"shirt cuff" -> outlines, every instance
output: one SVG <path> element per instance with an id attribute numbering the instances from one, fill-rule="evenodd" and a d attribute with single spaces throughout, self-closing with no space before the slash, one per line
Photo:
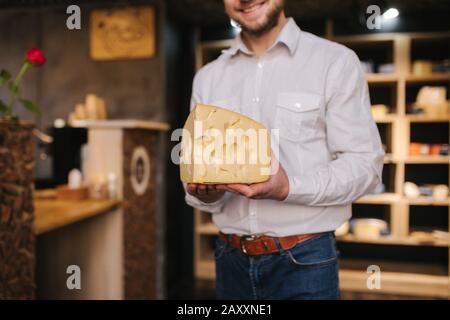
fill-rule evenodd
<path id="1" fill-rule="evenodd" d="M 318 190 L 318 186 L 317 181 L 314 174 L 305 174 L 305 175 L 295 176 L 288 177 L 289 183 L 289 191 L 288 196 L 281 202 L 295 204 L 308 205 L 312 203 L 317 196 Z"/>
<path id="2" fill-rule="evenodd" d="M 186 192 L 185 198 L 186 202 L 193 207 L 194 207 L 200 210 L 212 213 L 216 213 L 220 212 L 224 203 L 224 199 L 225 195 L 223 196 L 218 200 L 210 203 L 204 202 L 193 196 L 187 193 Z"/>

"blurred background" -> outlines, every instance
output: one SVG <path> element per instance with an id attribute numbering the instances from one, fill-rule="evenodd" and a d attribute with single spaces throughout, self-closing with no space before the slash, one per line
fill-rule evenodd
<path id="1" fill-rule="evenodd" d="M 240 30 L 225 16 L 222 0 L 178 0 L 128 1 L 0 0 L 0 68 L 16 74 L 29 47 L 39 47 L 44 51 L 47 62 L 29 73 L 21 82 L 20 95 L 36 102 L 43 111 L 39 116 L 19 107 L 14 110 L 23 120 L 29 120 L 39 130 L 23 129 L 27 134 L 20 135 L 0 121 L 0 237 L 0 298 L 109 298 L 144 299 L 148 298 L 193 299 L 214 298 L 214 240 L 218 232 L 209 215 L 186 206 L 177 166 L 170 161 L 171 151 L 178 141 L 170 141 L 172 130 L 182 127 L 188 114 L 193 75 L 199 68 L 218 57 Z M 382 184 L 372 194 L 359 199 L 353 206 L 353 219 L 337 231 L 342 299 L 390 299 L 413 298 L 449 299 L 450 295 L 449 266 L 449 157 L 450 1 L 436 0 L 397 1 L 335 0 L 286 0 L 286 14 L 293 17 L 301 29 L 343 44 L 356 52 L 367 75 L 373 112 L 386 153 Z M 77 288 L 77 267 L 68 269 L 73 264 L 81 269 L 81 289 Z M 0 99 L 8 100 L 7 91 L 0 87 Z M 13 166 L 23 162 L 24 174 Z M 377 280 L 377 271 L 381 271 L 381 288 Z"/>

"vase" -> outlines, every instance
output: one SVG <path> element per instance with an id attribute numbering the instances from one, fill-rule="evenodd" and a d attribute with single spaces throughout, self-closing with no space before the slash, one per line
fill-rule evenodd
<path id="1" fill-rule="evenodd" d="M 32 138 L 33 124 L 29 122 L 8 121 L 0 120 L 0 299 L 33 299 L 35 295 L 35 236 L 33 232 L 34 212 L 33 200 L 34 178 L 34 147 Z"/>

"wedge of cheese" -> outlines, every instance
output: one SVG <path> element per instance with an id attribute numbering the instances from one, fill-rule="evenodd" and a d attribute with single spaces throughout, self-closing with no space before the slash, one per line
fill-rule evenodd
<path id="1" fill-rule="evenodd" d="M 271 148 L 269 131 L 261 124 L 241 114 L 218 107 L 199 104 L 192 110 L 186 121 L 183 131 L 180 158 L 180 174 L 182 182 L 191 183 L 217 184 L 224 183 L 244 183 L 248 184 L 266 181 L 270 175 Z"/>

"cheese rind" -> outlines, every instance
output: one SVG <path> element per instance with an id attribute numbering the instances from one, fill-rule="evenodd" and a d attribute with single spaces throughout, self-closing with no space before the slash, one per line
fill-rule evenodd
<path id="1" fill-rule="evenodd" d="M 180 170 L 181 180 L 186 183 L 202 183 L 209 184 L 232 183 L 255 183 L 269 180 L 271 149 L 269 131 L 261 124 L 241 114 L 219 107 L 198 104 L 190 114 L 187 119 L 184 127 L 181 145 Z"/>

